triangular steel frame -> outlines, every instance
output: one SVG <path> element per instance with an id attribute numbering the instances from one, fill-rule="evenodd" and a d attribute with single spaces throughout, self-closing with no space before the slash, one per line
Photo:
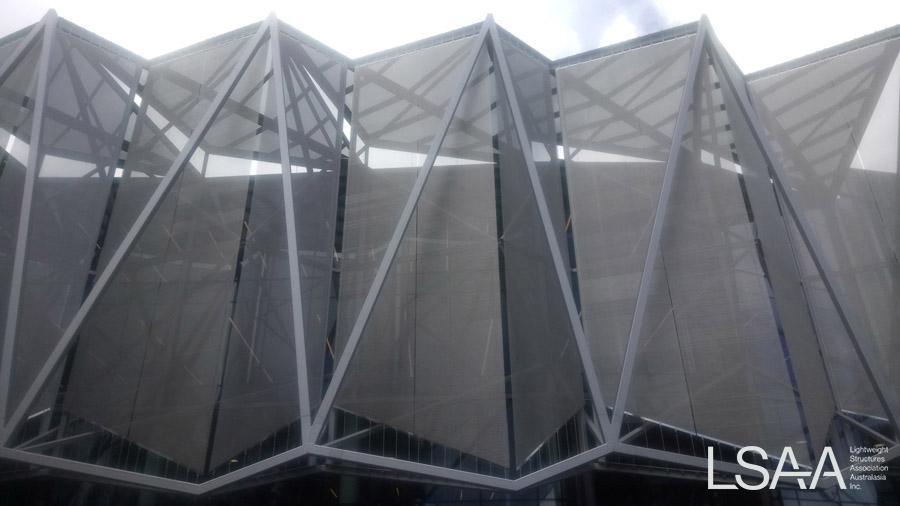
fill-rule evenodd
<path id="1" fill-rule="evenodd" d="M 265 42 L 269 32 L 268 22 L 262 24 L 230 74 L 226 86 L 209 106 L 188 141 L 172 163 L 152 195 L 102 272 L 57 343 L 0 433 L 0 440 L 7 444 L 15 428 L 19 426 L 27 411 L 62 358 L 68 350 L 83 322 L 105 290 L 136 242 L 160 206 L 164 198 L 208 131 L 260 47 Z M 33 186 L 39 149 L 35 147 L 29 153 L 29 172 L 32 176 L 26 179 L 26 192 L 23 198 L 23 210 L 30 197 L 27 187 L 29 179 Z M 40 63 L 42 69 L 49 64 L 49 43 Z M 20 235 L 28 229 L 27 215 L 20 221 L 26 225 L 18 227 Z M 43 108 L 43 100 L 37 100 L 34 113 L 40 112 L 39 107 Z M 36 131 L 40 132 L 40 121 L 37 116 L 33 122 Z M 40 80 L 44 80 L 43 90 L 46 90 L 46 71 L 42 71 Z M 50 37 L 56 30 L 45 29 L 45 37 Z M 17 247 L 17 256 L 22 255 L 24 260 L 24 249 Z M 44 93 L 39 80 L 38 96 Z"/>
<path id="2" fill-rule="evenodd" d="M 705 470 L 707 459 L 637 446 L 621 433 L 635 365 L 638 343 L 665 221 L 665 214 L 678 164 L 678 155 L 703 54 L 708 51 L 715 61 L 718 74 L 740 109 L 731 113 L 743 115 L 768 164 L 772 178 L 815 263 L 867 375 L 896 430 L 899 405 L 859 341 L 868 338 L 854 322 L 822 259 L 822 252 L 784 182 L 783 169 L 759 124 L 744 77 L 728 58 L 704 16 L 697 25 L 689 64 L 648 244 L 616 399 L 613 406 L 606 404 L 581 318 L 538 173 L 525 125 L 498 28 L 490 15 L 479 27 L 463 66 L 465 72 L 455 84 L 451 98 L 371 284 L 317 411 L 313 412 L 310 397 L 299 258 L 292 188 L 280 22 L 273 15 L 261 24 L 231 69 L 224 87 L 216 96 L 102 272 L 34 380 L 0 432 L 0 457 L 103 479 L 111 479 L 147 487 L 199 495 L 303 457 L 319 457 L 437 478 L 452 482 L 507 491 L 519 491 L 569 474 L 613 453 L 658 460 Z M 260 49 L 268 42 L 272 58 L 289 265 L 302 442 L 300 446 L 199 484 L 59 458 L 8 447 L 13 433 L 72 344 L 80 327 L 151 220 Z M 474 70 L 480 53 L 489 50 L 509 108 L 527 173 L 579 353 L 583 375 L 593 405 L 599 446 L 513 480 L 336 448 L 317 444 L 399 246 Z M 30 150 L 17 241 L 9 313 L 16 316 L 22 281 L 30 210 L 39 154 L 38 146 L 47 86 L 49 57 L 57 27 L 57 16 L 52 10 L 21 39 L 11 56 L 0 66 L 0 85 L 9 76 L 25 54 L 43 36 L 32 135 L 34 149 Z M 0 372 L 0 421 L 5 420 L 16 321 L 7 321 Z M 713 461 L 714 470 L 735 474 L 743 470 L 731 462 Z M 343 133 L 338 127 L 334 146 L 340 151 Z M 895 443 L 889 452 L 889 459 L 900 455 L 900 448 Z"/>
<path id="3" fill-rule="evenodd" d="M 655 272 L 654 265 L 660 252 L 660 239 L 666 223 L 666 210 L 679 160 L 680 148 L 687 118 L 686 113 L 692 106 L 692 98 L 700 64 L 707 53 L 720 79 L 732 79 L 733 70 L 724 60 L 708 21 L 705 17 L 700 23 L 689 67 L 689 74 L 683 90 L 682 99 L 675 125 L 664 177 L 652 226 L 625 355 L 612 422 L 616 435 L 620 434 L 633 378 L 638 346 L 646 313 L 646 305 Z M 830 386 L 826 376 L 824 363 L 819 361 L 813 371 L 798 376 L 801 397 L 825 394 L 826 402 L 832 401 L 830 413 L 836 412 Z M 792 350 L 803 349 L 811 353 L 814 360 L 822 357 L 817 340 L 803 342 L 791 332 L 788 336 L 788 345 Z M 726 106 L 731 114 L 745 115 L 744 110 L 732 110 L 727 104 L 733 104 L 736 99 L 729 88 L 722 91 L 726 96 Z M 758 172 L 766 167 L 747 166 L 747 170 Z M 799 288 L 799 273 L 791 272 L 792 277 Z M 809 321 L 806 337 L 810 337 L 813 322 Z M 820 449 L 810 442 L 810 446 L 817 453 Z M 798 309 L 806 317 L 805 308 Z M 805 412 L 807 421 L 811 413 Z M 779 297 L 779 302 L 789 297 Z M 772 246 L 765 242 L 764 248 Z M 806 356 L 806 354 L 795 354 L 795 356 Z M 776 286 L 775 290 L 785 288 Z"/>

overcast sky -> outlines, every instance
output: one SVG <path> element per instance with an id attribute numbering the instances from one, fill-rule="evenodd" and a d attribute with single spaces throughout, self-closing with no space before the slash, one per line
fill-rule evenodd
<path id="1" fill-rule="evenodd" d="M 338 0 L 158 0 L 134 2 L 125 0 L 0 0 L 0 37 L 37 21 L 50 8 L 55 8 L 60 15 L 144 57 L 154 57 L 262 19 L 274 11 L 280 19 L 350 57 L 361 56 L 480 21 L 491 11 L 498 23 L 552 59 L 565 56 L 696 20 L 705 12 L 721 41 L 745 72 L 753 71 L 900 23 L 900 0 L 860 0 L 833 2 L 826 0 L 734 0 L 547 0 L 530 2 L 512 0 L 374 1 Z"/>

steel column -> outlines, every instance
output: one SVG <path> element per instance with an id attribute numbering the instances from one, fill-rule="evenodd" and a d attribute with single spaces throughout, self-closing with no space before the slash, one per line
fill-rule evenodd
<path id="1" fill-rule="evenodd" d="M 398 250 L 404 233 L 411 219 L 442 144 L 476 66 L 478 56 L 487 36 L 487 28 L 493 20 L 489 15 L 476 39 L 464 65 L 465 73 L 457 84 L 446 110 L 441 125 L 432 142 L 426 159 L 418 174 L 410 194 L 382 258 L 381 262 L 349 336 L 343 352 L 334 370 L 332 379 L 322 399 L 310 432 L 310 440 L 314 441 L 319 437 L 345 375 L 373 309 L 376 301 L 386 280 L 389 269 Z"/>
<path id="2" fill-rule="evenodd" d="M 273 17 L 269 21 L 269 42 L 271 50 L 273 70 L 272 84 L 275 88 L 275 96 L 280 154 L 281 158 L 284 207 L 288 253 L 294 333 L 294 340 L 301 426 L 301 440 L 307 442 L 311 418 L 306 350 L 306 340 L 304 323 L 298 247 L 293 196 L 289 145 L 287 135 L 288 131 L 286 115 L 285 84 L 283 73 L 283 61 L 281 55 L 279 21 Z"/>
<path id="3" fill-rule="evenodd" d="M 4 333 L 3 350 L 0 362 L 0 424 L 6 432 L 10 385 L 13 379 L 12 367 L 20 302 L 23 286 L 27 244 L 30 227 L 30 217 L 39 164 L 41 160 L 42 129 L 50 68 L 50 63 L 58 19 L 55 12 L 50 10 L 42 21 L 43 29 L 43 38 L 40 56 L 34 108 L 32 112 L 32 125 L 28 157 L 17 231 L 16 246 L 12 268 L 6 319 Z"/>
<path id="4" fill-rule="evenodd" d="M 531 146 L 518 104 L 518 99 L 511 79 L 511 75 L 495 24 L 491 18 L 487 22 L 490 29 L 491 37 L 499 78 L 503 84 L 507 101 L 509 105 L 532 188 L 562 294 L 580 357 L 584 375 L 587 381 L 596 418 L 600 426 L 600 431 L 605 441 L 610 440 L 609 419 L 606 413 L 606 406 L 599 384 L 596 368 L 593 363 L 589 344 L 582 325 L 575 301 L 569 277 L 567 273 L 543 190 L 533 157 Z"/>
<path id="5" fill-rule="evenodd" d="M 706 40 L 706 19 L 704 15 L 699 24 L 684 86 L 674 129 L 663 180 L 651 230 L 629 335 L 611 424 L 615 433 L 613 437 L 619 439 L 626 403 L 629 396 L 640 338 L 646 314 L 646 308 L 651 287 L 656 260 L 660 253 L 660 244 L 665 225 L 668 204 L 677 167 L 685 127 L 690 120 L 688 113 L 692 105 L 696 79 L 699 71 Z"/>
<path id="6" fill-rule="evenodd" d="M 2 433 L 2 441 L 6 443 L 62 357 L 69 348 L 85 318 L 103 293 L 112 278 L 121 266 L 137 239 L 147 226 L 178 176 L 193 154 L 202 139 L 212 126 L 216 117 L 247 68 L 269 31 L 269 23 L 263 23 L 244 52 L 241 58 L 230 73 L 227 86 L 218 94 L 207 110 L 182 151 L 178 155 L 115 252 L 110 259 L 105 270 L 99 275 L 93 287 L 78 310 L 45 363 L 25 394 Z M 34 122 L 39 126 L 40 120 L 36 115 Z"/>

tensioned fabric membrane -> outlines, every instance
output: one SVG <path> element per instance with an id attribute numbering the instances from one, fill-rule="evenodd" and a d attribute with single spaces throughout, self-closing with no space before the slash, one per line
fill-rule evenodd
<path id="1" fill-rule="evenodd" d="M 722 449 L 757 444 L 776 456 L 787 445 L 808 463 L 836 438 L 840 417 L 862 420 L 891 437 L 900 411 L 900 249 L 897 208 L 900 95 L 900 32 L 893 29 L 745 77 L 720 46 L 706 20 L 553 62 L 488 21 L 368 57 L 350 60 L 273 18 L 148 61 L 51 13 L 39 23 L 0 40 L 0 414 L 3 458 L 196 494 L 280 465 L 311 466 L 310 455 L 491 487 L 519 489 L 612 454 L 632 454 L 695 467 L 710 443 Z M 631 440 L 635 426 L 665 428 L 687 444 L 674 447 Z"/>

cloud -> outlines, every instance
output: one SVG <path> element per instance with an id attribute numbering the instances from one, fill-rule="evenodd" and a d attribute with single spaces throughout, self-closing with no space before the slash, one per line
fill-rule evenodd
<path id="1" fill-rule="evenodd" d="M 510 0 L 458 0 L 435 2 L 402 0 L 376 2 L 357 0 L 257 0 L 246 2 L 155 0 L 150 3 L 124 2 L 117 0 L 0 0 L 0 36 L 35 22 L 53 5 L 60 15 L 142 56 L 154 57 L 265 18 L 270 12 L 276 12 L 280 19 L 350 57 L 357 57 L 484 20 L 485 15 L 492 11 L 497 22 L 550 58 L 562 57 L 637 36 L 662 28 L 698 20 L 703 13 L 708 15 L 720 40 L 745 72 L 756 70 L 900 23 L 900 3 L 870 0 L 836 3 L 807 0 L 757 0 L 753 2 L 713 0 L 549 0 L 526 2 Z"/>
<path id="2" fill-rule="evenodd" d="M 643 35 L 644 35 L 626 14 L 619 14 L 602 30 L 600 38 L 598 42 L 598 46 L 605 46 L 631 39 Z"/>
<path id="3" fill-rule="evenodd" d="M 900 2 L 887 2 L 876 0 L 855 0 L 851 2 L 826 2 L 810 0 L 757 0 L 753 2 L 712 0 L 655 0 L 656 7 L 672 26 L 696 20 L 703 14 L 707 15 L 719 39 L 744 72 L 750 72 L 780 63 L 900 23 Z"/>

